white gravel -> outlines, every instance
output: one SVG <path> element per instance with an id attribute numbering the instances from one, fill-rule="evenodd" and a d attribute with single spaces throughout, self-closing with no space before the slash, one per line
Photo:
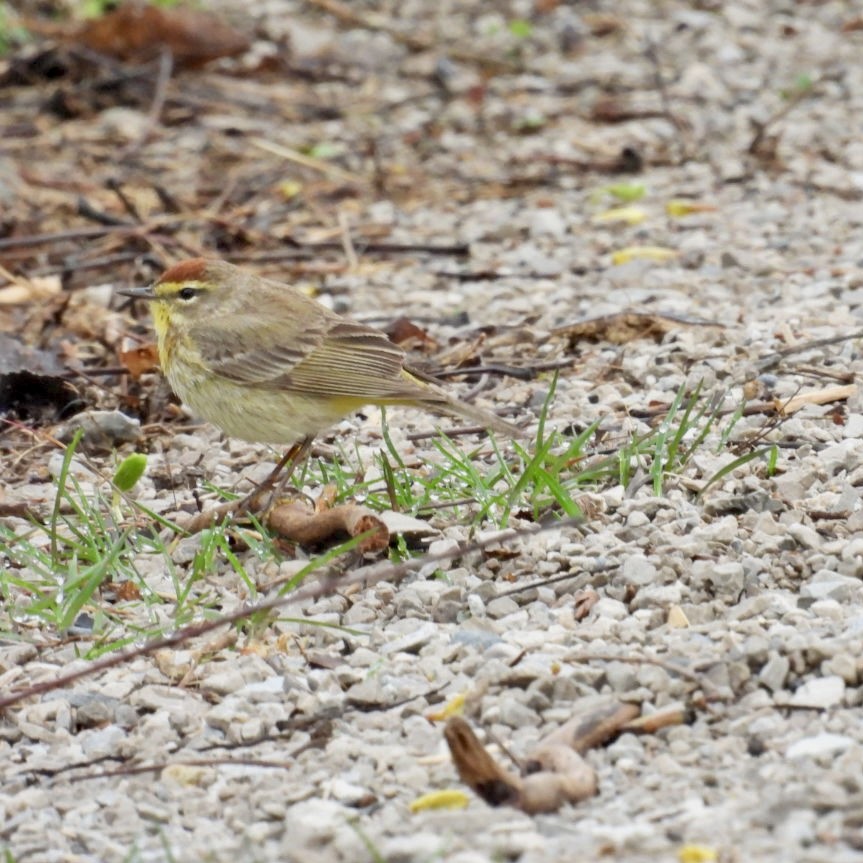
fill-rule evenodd
<path id="1" fill-rule="evenodd" d="M 685 844 L 708 845 L 722 861 L 849 863 L 863 859 L 863 397 L 858 390 L 846 403 L 807 407 L 763 437 L 782 446 L 776 476 L 752 461 L 697 498 L 693 492 L 736 455 L 710 441 L 657 498 L 649 482 L 594 490 L 586 523 L 499 542 L 514 555 L 479 555 L 424 571 L 395 588 L 385 584 L 324 599 L 290 613 L 341 625 L 345 630 L 287 622 L 240 636 L 236 650 L 178 652 L 131 662 L 0 716 L 0 843 L 19 861 L 351 861 L 483 863 L 487 861 L 674 860 Z M 305 3 L 274 0 L 254 6 L 265 28 L 296 30 L 294 51 L 308 59 L 315 44 L 366 82 L 309 84 L 309 97 L 342 106 L 345 119 L 270 125 L 277 141 L 342 143 L 348 170 L 364 173 L 370 137 L 393 172 L 391 200 L 353 200 L 350 221 L 385 226 L 392 241 L 471 242 L 469 260 L 409 255 L 325 281 L 325 297 L 362 319 L 467 314 L 472 326 L 493 325 L 489 348 L 514 362 L 562 356 L 565 347 L 552 328 L 625 308 L 709 319 L 716 327 L 679 327 L 661 339 L 577 344 L 573 368 L 562 373 L 550 420 L 561 429 L 600 420 L 613 436 L 648 428 L 630 412 L 669 403 L 683 382 L 726 394 L 723 405 L 736 408 L 747 383 L 758 385 L 758 399 L 787 398 L 863 371 L 860 338 L 810 349 L 763 367 L 762 358 L 797 344 L 856 332 L 863 322 L 863 149 L 858 136 L 863 107 L 863 29 L 843 29 L 858 13 L 851 4 L 766 2 L 540 4 L 400 3 L 392 20 L 435 34 L 442 51 L 411 55 L 384 33 L 346 32 Z M 600 778 L 600 794 L 573 809 L 535 817 L 473 801 L 465 811 L 409 812 L 409 802 L 427 791 L 460 785 L 437 726 L 424 717 L 464 693 L 476 726 L 519 756 L 596 694 L 638 703 L 646 713 L 700 694 L 721 696 L 692 710 L 692 722 L 643 737 L 627 734 L 587 756 Z M 477 65 L 455 61 L 450 99 L 425 77 L 450 43 L 484 54 L 522 51 L 528 72 L 492 75 L 481 108 L 476 105 Z M 52 676 L 79 662 L 70 647 L 36 649 L 8 640 L 0 642 L 0 692 Z M 205 432 L 173 439 L 170 464 L 225 483 L 237 453 L 260 452 Z M 620 180 L 645 184 L 647 220 L 634 226 L 592 222 L 595 213 L 619 204 L 596 191 Z M 769 127 L 776 153 L 761 160 L 747 152 L 757 125 L 789 105 L 784 95 L 804 73 L 815 91 Z M 612 160 L 626 145 L 640 151 L 647 167 L 631 178 L 580 170 L 573 160 Z M 505 381 L 482 398 L 538 410 L 547 382 Z M 612 251 L 634 245 L 668 246 L 682 254 L 671 262 L 611 264 Z M 405 436 L 428 419 L 407 413 L 392 438 L 406 458 L 435 458 Z M 247 598 L 228 566 L 210 584 L 225 594 L 224 611 Z M 600 98 L 637 114 L 620 124 L 590 120 Z M 673 220 L 663 206 L 673 196 L 716 208 Z M 764 414 L 742 417 L 731 437 L 739 441 L 764 429 Z M 665 665 L 583 660 L 584 654 L 662 658 Z M 450 547 L 467 533 L 457 525 L 432 536 L 431 551 Z M 579 620 L 573 596 L 589 586 L 600 598 Z M 442 273 L 497 271 L 500 279 L 460 281 Z M 470 328 L 430 324 L 442 345 Z M 531 17 L 532 34 L 517 40 L 507 22 Z M 173 127 L 162 131 L 154 148 L 183 144 Z M 153 773 L 111 775 L 121 766 L 159 764 Z M 141 495 L 153 507 L 167 494 L 144 481 Z M 194 558 L 195 540 L 174 550 L 178 565 Z M 358 431 L 365 443 L 378 418 L 371 410 Z M 598 15 L 608 15 L 620 27 L 602 36 Z M 676 665 L 703 676 L 704 684 L 669 671 Z M 542 118 L 529 135 L 517 133 L 526 117 Z M 168 590 L 168 573 L 159 570 L 148 583 Z M 676 123 L 664 115 L 657 72 Z M 571 578 L 512 592 L 568 572 Z"/>

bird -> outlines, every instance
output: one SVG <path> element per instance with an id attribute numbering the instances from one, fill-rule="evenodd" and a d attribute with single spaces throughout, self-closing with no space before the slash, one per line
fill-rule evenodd
<path id="1" fill-rule="evenodd" d="M 199 417 L 215 425 L 231 437 L 276 445 L 308 445 L 317 434 L 366 405 L 414 407 L 439 415 L 451 415 L 513 439 L 525 436 L 521 429 L 493 413 L 454 398 L 437 380 L 407 365 L 405 353 L 380 330 L 338 314 L 288 284 L 263 277 L 222 260 L 195 257 L 172 265 L 152 285 L 118 290 L 119 295 L 150 302 L 160 364 L 175 394 Z"/>

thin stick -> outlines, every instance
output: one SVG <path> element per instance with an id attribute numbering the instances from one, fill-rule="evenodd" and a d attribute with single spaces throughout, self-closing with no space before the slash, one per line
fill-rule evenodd
<path id="1" fill-rule="evenodd" d="M 775 352 L 757 361 L 756 366 L 762 372 L 775 366 L 783 359 L 796 353 L 800 353 L 817 348 L 830 346 L 863 337 L 863 330 L 849 334 L 813 340 L 788 347 Z"/>

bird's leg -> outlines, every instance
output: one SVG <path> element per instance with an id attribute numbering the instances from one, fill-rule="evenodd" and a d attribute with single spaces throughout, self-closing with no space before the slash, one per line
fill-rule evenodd
<path id="1" fill-rule="evenodd" d="M 291 446 L 266 479 L 256 488 L 243 498 L 228 502 L 199 513 L 182 525 L 184 531 L 191 535 L 207 528 L 229 515 L 236 516 L 252 511 L 262 511 L 265 515 L 269 513 L 282 494 L 295 469 L 307 456 L 313 440 L 312 436 L 308 436 Z M 284 470 L 285 474 L 276 487 L 276 481 Z"/>
<path id="2" fill-rule="evenodd" d="M 262 484 L 240 501 L 236 512 L 261 511 L 269 513 L 282 495 L 295 470 L 307 457 L 311 448 L 313 436 L 307 436 L 291 446 Z M 266 505 L 262 506 L 267 492 L 271 492 L 266 499 Z M 275 481 L 283 474 L 277 485 Z"/>
<path id="3" fill-rule="evenodd" d="M 271 492 L 266 506 L 263 510 L 265 518 L 278 503 L 284 492 L 296 469 L 309 455 L 314 436 L 308 435 L 300 441 L 292 446 L 289 451 L 279 464 L 283 469 L 283 475 L 277 486 Z M 275 471 L 266 482 L 273 483 L 279 471 Z"/>

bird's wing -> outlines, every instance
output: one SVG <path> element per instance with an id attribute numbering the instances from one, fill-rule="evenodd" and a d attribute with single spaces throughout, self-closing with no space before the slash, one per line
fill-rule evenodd
<path id="1" fill-rule="evenodd" d="M 361 401 L 418 398 L 421 389 L 403 372 L 404 352 L 391 342 L 384 333 L 359 323 L 339 319 L 333 321 L 322 343 L 312 351 L 291 371 L 285 384 L 294 390 L 305 394 L 355 398 Z"/>
<path id="2" fill-rule="evenodd" d="M 247 326 L 240 327 L 232 326 L 231 320 L 206 322 L 190 333 L 201 355 L 201 361 L 213 374 L 239 384 L 268 387 L 277 385 L 323 343 L 326 331 L 324 321 L 312 319 L 301 329 L 283 322 L 264 321 L 254 328 Z"/>
<path id="3" fill-rule="evenodd" d="M 247 326 L 239 336 L 230 321 L 221 322 L 211 321 L 197 328 L 192 335 L 205 365 L 215 374 L 235 383 L 272 389 L 285 389 L 306 395 L 355 398 L 361 402 L 382 399 L 411 399 L 421 395 L 422 386 L 403 373 L 404 353 L 380 331 L 327 313 L 315 304 L 290 321 L 266 322 L 252 332 Z M 301 318 L 303 325 L 301 329 L 296 322 Z"/>

